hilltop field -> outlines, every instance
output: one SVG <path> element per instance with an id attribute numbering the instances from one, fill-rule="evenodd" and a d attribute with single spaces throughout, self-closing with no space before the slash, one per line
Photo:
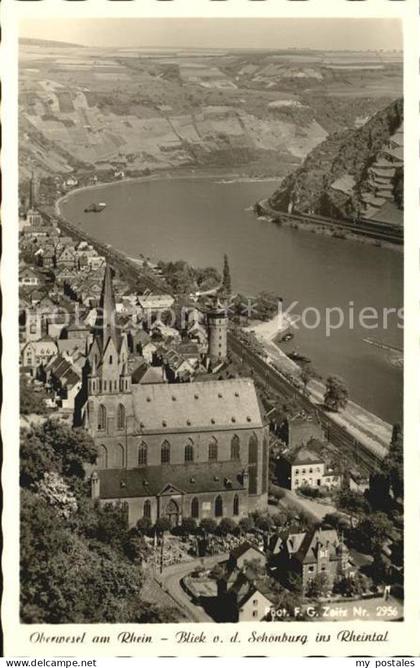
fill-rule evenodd
<path id="1" fill-rule="evenodd" d="M 247 51 L 95 49 L 56 42 L 21 40 L 20 47 L 20 180 L 27 180 L 33 168 L 40 177 L 80 173 L 139 175 L 178 167 L 236 169 L 251 176 L 286 176 L 299 167 L 310 152 L 333 133 L 361 128 L 378 112 L 402 94 L 402 53 L 286 51 Z"/>

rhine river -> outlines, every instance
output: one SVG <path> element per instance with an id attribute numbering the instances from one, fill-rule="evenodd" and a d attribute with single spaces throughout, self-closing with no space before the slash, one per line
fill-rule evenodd
<path id="1" fill-rule="evenodd" d="M 311 359 L 313 367 L 323 376 L 338 374 L 345 380 L 352 399 L 389 422 L 401 421 L 403 372 L 390 353 L 363 341 L 368 337 L 402 350 L 403 334 L 396 315 L 389 316 L 387 328 L 382 327 L 383 308 L 401 308 L 403 300 L 403 257 L 401 253 L 352 241 L 331 238 L 306 231 L 283 228 L 257 218 L 249 209 L 258 199 L 269 196 L 278 185 L 278 181 L 221 182 L 213 178 L 173 178 L 144 181 L 129 181 L 76 192 L 60 205 L 63 214 L 93 236 L 135 258 L 141 253 L 154 259 L 172 260 L 183 259 L 196 266 L 217 266 L 221 271 L 224 253 L 228 254 L 234 290 L 248 294 L 270 291 L 283 298 L 285 308 L 298 301 L 291 314 L 306 314 L 306 327 L 300 325 L 287 349 L 301 352 Z M 345 324 L 327 337 L 325 330 L 325 309 L 342 308 Z M 368 329 L 361 326 L 358 315 L 366 307 L 374 308 L 380 316 L 380 327 L 376 326 L 374 318 L 367 319 Z M 108 207 L 101 213 L 83 213 L 89 203 L 105 201 Z M 321 313 L 321 324 L 316 326 L 315 308 Z"/>

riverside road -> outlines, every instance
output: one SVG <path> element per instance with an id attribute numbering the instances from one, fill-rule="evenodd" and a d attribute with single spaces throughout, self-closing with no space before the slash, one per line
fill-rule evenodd
<path id="1" fill-rule="evenodd" d="M 344 448 L 348 451 L 372 473 L 380 467 L 382 459 L 378 454 L 347 432 L 345 428 L 339 425 L 319 406 L 317 407 L 295 387 L 232 333 L 229 331 L 228 338 L 229 349 L 232 353 L 248 364 L 254 375 L 260 382 L 289 399 L 293 399 L 304 411 L 313 412 L 315 407 L 322 426 L 326 432 L 329 441 L 334 445 L 340 448 Z"/>

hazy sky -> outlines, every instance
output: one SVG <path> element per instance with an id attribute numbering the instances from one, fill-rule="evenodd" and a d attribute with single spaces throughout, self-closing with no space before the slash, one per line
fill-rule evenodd
<path id="1" fill-rule="evenodd" d="M 26 37 L 66 41 L 88 46 L 191 47 L 216 48 L 281 48 L 346 49 L 362 50 L 373 49 L 402 49 L 402 34 L 400 20 L 392 19 L 257 19 L 219 18 L 203 19 L 191 18 L 187 19 L 131 18 L 127 19 L 65 19 L 25 20 L 20 23 L 20 37 Z"/>

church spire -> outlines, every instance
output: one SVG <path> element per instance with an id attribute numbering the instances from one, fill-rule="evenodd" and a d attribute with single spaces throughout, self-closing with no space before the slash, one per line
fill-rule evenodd
<path id="1" fill-rule="evenodd" d="M 119 349 L 120 338 L 118 334 L 116 322 L 116 308 L 115 297 L 112 279 L 112 271 L 111 266 L 107 263 L 106 265 L 98 314 L 95 325 L 96 335 L 100 338 L 103 351 L 111 337 L 117 350 Z"/>

